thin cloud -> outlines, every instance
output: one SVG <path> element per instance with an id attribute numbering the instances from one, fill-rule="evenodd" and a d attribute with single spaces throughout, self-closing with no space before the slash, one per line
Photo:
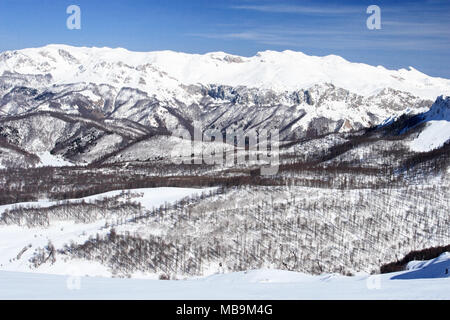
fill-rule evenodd
<path id="1" fill-rule="evenodd" d="M 230 7 L 233 9 L 240 10 L 247 10 L 263 12 L 272 13 L 289 13 L 298 14 L 321 15 L 340 15 L 358 13 L 362 12 L 362 7 L 344 6 L 334 7 L 328 6 L 311 6 L 289 5 L 239 5 Z"/>
<path id="2" fill-rule="evenodd" d="M 270 25 L 258 23 L 256 20 L 246 21 L 245 25 L 236 25 L 220 28 L 215 32 L 191 34 L 189 36 L 232 41 L 244 41 L 282 48 L 300 48 L 337 49 L 353 50 L 362 49 L 410 51 L 417 51 L 446 50 L 450 48 L 450 23 L 444 18 L 447 13 L 442 11 L 442 7 L 430 5 L 425 8 L 413 3 L 406 3 L 402 6 L 396 5 L 382 5 L 382 29 L 373 31 L 366 28 L 366 6 L 348 5 L 337 7 L 331 4 L 317 5 L 295 5 L 258 2 L 260 3 L 248 3 L 232 6 L 233 10 L 250 10 L 266 13 L 317 15 L 328 16 L 322 21 L 303 19 L 295 25 L 290 21 L 281 20 L 277 23 Z M 339 17 L 344 19 L 326 19 L 330 17 Z"/>
<path id="3" fill-rule="evenodd" d="M 188 34 L 188 36 L 201 37 L 211 39 L 249 41 L 266 45 L 299 48 L 307 47 L 324 49 L 325 48 L 333 49 L 337 48 L 356 49 L 366 48 L 377 49 L 387 49 L 408 50 L 425 51 L 437 49 L 450 48 L 450 43 L 444 39 L 433 39 L 429 37 L 396 37 L 398 34 L 394 32 L 373 34 L 374 33 L 354 32 L 350 32 L 331 30 L 287 30 L 272 28 L 274 29 L 261 30 L 257 31 L 249 30 L 240 32 L 218 33 L 198 33 Z"/>
<path id="4" fill-rule="evenodd" d="M 382 28 L 379 32 L 386 36 L 399 36 L 407 38 L 413 38 L 432 37 L 436 39 L 442 39 L 448 41 L 450 40 L 450 23 L 448 22 L 441 23 L 435 22 L 424 22 L 417 19 L 406 19 L 390 20 L 384 19 L 381 24 Z"/>

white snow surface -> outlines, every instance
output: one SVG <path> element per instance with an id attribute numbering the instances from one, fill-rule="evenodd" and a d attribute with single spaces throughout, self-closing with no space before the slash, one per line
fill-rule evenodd
<path id="1" fill-rule="evenodd" d="M 62 167 L 63 166 L 73 166 L 74 164 L 70 162 L 65 160 L 61 157 L 53 155 L 49 152 L 41 152 L 36 154 L 40 157 L 40 163 L 38 166 Z"/>
<path id="2" fill-rule="evenodd" d="M 410 142 L 409 146 L 412 151 L 419 152 L 426 152 L 440 147 L 450 140 L 450 97 L 446 97 L 440 96 L 430 108 L 428 112 L 424 113 L 424 118 L 420 123 L 426 123 L 426 127 L 421 132 L 417 138 Z"/>
<path id="3" fill-rule="evenodd" d="M 199 189 L 191 188 L 159 187 L 161 188 L 146 188 L 136 189 L 116 190 L 82 198 L 59 201 L 51 201 L 43 199 L 38 201 L 17 203 L 0 206 L 0 216 L 5 210 L 20 206 L 33 207 L 40 207 L 44 208 L 66 202 L 79 202 L 86 201 L 86 202 L 103 199 L 107 197 L 113 197 L 119 195 L 123 192 L 128 192 L 132 194 L 130 200 L 139 202 L 144 208 L 149 209 L 156 208 L 166 203 L 170 203 L 188 196 L 196 194 L 200 194 L 203 192 L 208 192 L 214 188 Z"/>
<path id="4" fill-rule="evenodd" d="M 411 270 L 389 274 L 375 275 L 360 274 L 350 277 L 332 274 L 313 276 L 295 272 L 267 269 L 225 274 L 216 274 L 205 278 L 181 280 L 170 280 L 126 279 L 91 277 L 61 276 L 0 271 L 0 299 L 59 299 L 147 299 L 158 300 L 169 299 L 209 300 L 224 299 L 242 300 L 313 299 L 393 299 L 450 299 L 450 278 L 444 269 L 450 267 L 450 253 L 445 253 L 438 258 L 429 261 L 409 263 L 415 267 Z"/>
<path id="5" fill-rule="evenodd" d="M 450 264 L 450 252 L 446 252 L 436 258 L 431 260 L 420 261 L 412 261 L 407 264 L 407 270 L 418 270 L 430 267 L 439 263 L 443 262 L 448 265 L 449 262 Z"/>
<path id="6" fill-rule="evenodd" d="M 260 52 L 252 57 L 242 57 L 220 52 L 202 54 L 191 54 L 169 51 L 143 52 L 132 52 L 122 48 L 99 48 L 75 47 L 64 45 L 49 45 L 44 47 L 2 52 L 0 56 L 0 75 L 5 71 L 24 74 L 51 74 L 53 78 L 52 82 L 57 84 L 82 82 L 103 83 L 118 87 L 134 87 L 162 97 L 169 97 L 175 93 L 183 94 L 179 84 L 214 84 L 255 87 L 281 92 L 308 88 L 316 84 L 330 83 L 338 87 L 366 96 L 374 95 L 386 87 L 411 93 L 419 97 L 430 99 L 442 94 L 450 95 L 450 80 L 428 76 L 412 67 L 408 69 L 390 70 L 380 66 L 372 66 L 361 63 L 353 63 L 335 55 L 321 57 L 288 50 L 283 52 L 269 51 Z"/>
<path id="7" fill-rule="evenodd" d="M 430 121 L 427 126 L 419 135 L 419 136 L 410 143 L 410 149 L 416 152 L 426 152 L 440 147 L 446 142 L 450 139 L 450 121 L 441 120 L 439 121 Z"/>

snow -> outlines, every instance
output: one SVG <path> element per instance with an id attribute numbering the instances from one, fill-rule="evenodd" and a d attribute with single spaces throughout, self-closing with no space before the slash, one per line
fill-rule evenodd
<path id="1" fill-rule="evenodd" d="M 434 259 L 425 261 L 412 261 L 407 264 L 407 269 L 412 271 L 406 273 L 395 276 L 393 279 L 417 279 L 440 278 L 444 278 L 442 277 L 450 278 L 450 252 L 447 252 Z M 445 270 L 448 273 L 444 273 Z"/>
<path id="2" fill-rule="evenodd" d="M 36 154 L 39 156 L 41 163 L 37 166 L 47 166 L 56 167 L 69 166 L 73 166 L 74 164 L 70 162 L 65 160 L 60 157 L 50 154 L 50 152 L 41 152 Z"/>
<path id="3" fill-rule="evenodd" d="M 426 123 L 425 129 L 421 132 L 417 138 L 410 142 L 410 150 L 418 152 L 426 152 L 440 147 L 448 141 L 450 140 L 450 97 L 439 96 L 427 112 L 423 113 L 423 120 L 419 123 Z"/>
<path id="4" fill-rule="evenodd" d="M 0 270 L 28 272 L 34 272 L 58 274 L 69 274 L 75 268 L 83 271 L 83 275 L 96 276 L 108 276 L 109 274 L 104 266 L 104 272 L 99 273 L 98 270 L 94 272 L 88 266 L 93 262 L 72 263 L 65 265 L 58 261 L 53 265 L 45 265 L 38 269 L 31 269 L 28 260 L 37 248 L 44 248 L 50 240 L 57 249 L 72 241 L 75 243 L 84 243 L 89 237 L 102 232 L 102 228 L 105 224 L 106 220 L 100 220 L 93 223 L 87 224 L 78 224 L 71 221 L 65 221 L 53 222 L 51 226 L 47 228 L 42 227 L 28 228 L 14 225 L 0 226 Z M 21 255 L 18 259 L 19 254 L 25 248 L 29 248 Z"/>
<path id="5" fill-rule="evenodd" d="M 422 98 L 433 99 L 440 94 L 450 94 L 450 80 L 428 76 L 413 68 L 394 70 L 357 63 L 352 63 L 340 57 L 332 55 L 321 57 L 308 55 L 288 50 L 283 52 L 269 51 L 260 52 L 252 57 L 239 57 L 224 53 L 190 54 L 168 51 L 146 52 L 133 52 L 123 49 L 74 47 L 63 45 L 50 45 L 43 47 L 4 52 L 0 57 L 0 74 L 6 71 L 28 74 L 51 74 L 56 84 L 80 82 L 105 83 L 117 87 L 133 87 L 156 94 L 161 97 L 170 98 L 174 93 L 185 94 L 180 88 L 180 84 L 214 84 L 255 87 L 282 92 L 309 88 L 315 84 L 330 83 L 338 87 L 366 96 L 375 95 L 386 87 L 411 93 Z"/>
<path id="6" fill-rule="evenodd" d="M 169 299 L 180 300 L 184 299 L 195 300 L 199 299 L 206 300 L 226 299 L 233 300 L 259 300 L 346 299 L 364 300 L 377 299 L 450 299 L 450 277 L 443 275 L 443 268 L 450 266 L 450 253 L 444 253 L 441 257 L 415 265 L 415 269 L 390 274 L 374 275 L 360 274 L 352 277 L 330 274 L 315 276 L 280 270 L 255 270 L 226 274 L 216 274 L 205 278 L 181 280 L 168 280 L 124 279 L 110 278 L 48 275 L 0 271 L 0 299 L 56 299 L 60 300 L 71 299 L 147 299 L 160 300 Z"/>
<path id="7" fill-rule="evenodd" d="M 208 192 L 216 188 L 199 189 L 189 188 L 174 188 L 167 187 L 163 188 L 156 188 L 136 189 L 133 190 L 142 194 L 142 198 L 137 200 L 141 205 L 147 209 L 151 209 L 154 207 L 158 207 L 167 203 L 171 203 L 186 197 L 196 194 L 200 194 L 203 192 Z"/>
<path id="8" fill-rule="evenodd" d="M 425 129 L 419 134 L 419 136 L 410 143 L 410 150 L 417 152 L 426 152 L 440 147 L 450 139 L 450 121 L 441 120 L 439 121 L 430 121 L 427 125 Z"/>
<path id="9" fill-rule="evenodd" d="M 9 210 L 16 207 L 34 207 L 47 208 L 58 204 L 65 203 L 89 202 L 97 200 L 101 200 L 105 198 L 117 196 L 124 192 L 131 193 L 130 200 L 131 201 L 139 202 L 145 209 L 150 209 L 158 207 L 166 203 L 170 203 L 188 196 L 205 192 L 215 189 L 215 188 L 198 189 L 192 188 L 184 188 L 163 187 L 159 188 L 146 188 L 136 189 L 116 190 L 77 199 L 72 199 L 61 201 L 51 201 L 44 199 L 37 201 L 16 203 L 0 206 L 0 216 L 5 210 Z"/>

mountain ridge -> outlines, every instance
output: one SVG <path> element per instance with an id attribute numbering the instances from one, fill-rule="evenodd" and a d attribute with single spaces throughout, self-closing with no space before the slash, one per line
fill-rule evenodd
<path id="1" fill-rule="evenodd" d="M 372 66 L 361 63 L 352 63 L 336 55 L 320 56 L 310 56 L 303 53 L 287 50 L 280 52 L 267 50 L 259 52 L 251 57 L 246 57 L 219 52 L 212 52 L 204 54 L 194 54 L 171 51 L 134 52 L 123 48 L 77 47 L 53 44 L 42 47 L 10 51 L 0 53 L 0 74 L 7 72 L 26 74 L 51 74 L 55 84 L 82 82 L 104 83 L 119 86 L 127 86 L 144 90 L 167 98 L 167 90 L 178 94 L 180 85 L 212 84 L 266 89 L 280 92 L 307 89 L 315 84 L 324 84 L 328 83 L 365 96 L 376 94 L 386 88 L 390 88 L 411 93 L 422 98 L 433 99 L 442 94 L 450 95 L 450 80 L 442 78 L 430 77 L 412 67 L 409 69 L 390 70 L 380 66 Z"/>

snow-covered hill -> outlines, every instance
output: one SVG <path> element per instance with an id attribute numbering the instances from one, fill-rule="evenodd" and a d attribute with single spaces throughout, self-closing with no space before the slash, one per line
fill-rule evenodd
<path id="1" fill-rule="evenodd" d="M 35 202 L 20 203 L 0 206 L 0 270 L 65 274 L 71 271 L 70 264 L 58 263 L 46 269 L 31 269 L 29 260 L 40 246 L 45 246 L 50 241 L 57 247 L 73 242 L 82 243 L 91 236 L 105 232 L 105 226 L 112 224 L 117 217 L 110 211 L 105 215 L 101 215 L 99 207 L 89 214 L 89 219 L 83 223 L 77 218 L 54 217 L 47 227 L 37 226 L 33 228 L 28 228 L 24 219 L 15 226 L 4 224 L 10 218 L 5 218 L 9 211 L 21 207 L 34 208 L 41 210 L 65 204 L 76 204 L 101 202 L 107 199 L 115 199 L 122 203 L 132 201 L 140 204 L 146 211 L 194 195 L 199 195 L 214 189 L 174 188 L 147 188 L 145 189 L 123 190 L 113 191 L 83 198 L 63 201 L 55 201 L 43 200 Z M 92 274 L 92 263 L 87 262 L 82 264 L 84 275 L 98 275 L 98 273 Z M 112 274 L 104 267 L 100 267 L 103 272 L 99 275 L 106 276 Z M 130 219 L 132 214 L 121 215 Z M 77 211 L 76 216 L 80 215 L 82 211 Z"/>

